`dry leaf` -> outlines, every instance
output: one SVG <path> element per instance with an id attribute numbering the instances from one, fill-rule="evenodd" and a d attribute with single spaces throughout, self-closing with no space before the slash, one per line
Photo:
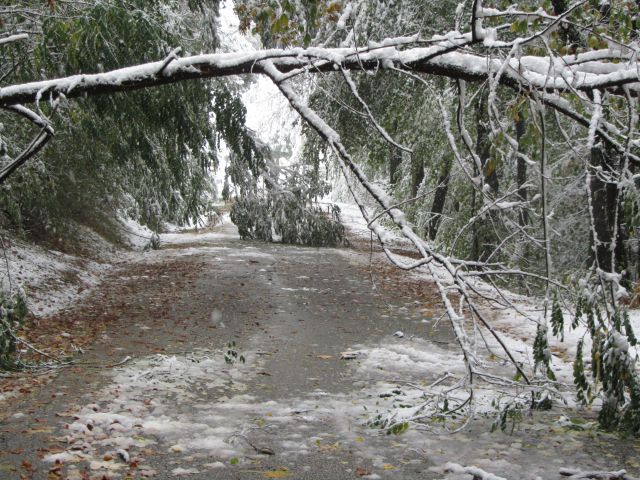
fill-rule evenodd
<path id="1" fill-rule="evenodd" d="M 355 472 L 357 476 L 364 476 L 369 475 L 372 473 L 366 469 L 362 467 L 358 467 Z"/>
<path id="2" fill-rule="evenodd" d="M 288 477 L 292 474 L 286 470 L 280 470 L 282 469 L 278 470 L 275 470 L 271 471 L 263 472 L 263 476 L 267 478 L 286 478 Z"/>
<path id="3" fill-rule="evenodd" d="M 341 359 L 346 360 L 356 359 L 358 355 L 358 352 L 354 351 L 344 351 L 346 352 L 342 352 L 340 356 Z"/>

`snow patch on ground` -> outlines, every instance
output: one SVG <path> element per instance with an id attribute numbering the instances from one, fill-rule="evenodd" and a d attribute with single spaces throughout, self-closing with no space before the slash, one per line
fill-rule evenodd
<path id="1" fill-rule="evenodd" d="M 180 355 L 156 355 L 143 358 L 108 373 L 110 384 L 97 394 L 100 403 L 75 407 L 63 414 L 71 419 L 63 430 L 68 450 L 45 457 L 45 462 L 53 463 L 57 460 L 86 462 L 96 474 L 108 473 L 115 477 L 122 464 L 116 452 L 121 449 L 143 466 L 146 447 L 150 445 L 171 455 L 176 465 L 172 473 L 179 476 L 237 465 L 245 468 L 269 449 L 280 458 L 292 459 L 320 452 L 328 457 L 347 451 L 353 456 L 370 462 L 375 470 L 371 474 L 393 479 L 394 467 L 385 456 L 391 437 L 394 446 L 410 453 L 418 465 L 442 465 L 452 459 L 512 478 L 533 479 L 544 473 L 555 472 L 566 459 L 561 456 L 550 461 L 545 455 L 555 454 L 556 447 L 550 445 L 538 450 L 514 440 L 507 447 L 498 445 L 495 436 L 484 426 L 481 431 L 439 435 L 412 427 L 401 436 L 389 437 L 375 425 L 376 420 L 384 419 L 397 423 L 428 410 L 430 399 L 424 395 L 436 379 L 448 374 L 454 379 L 465 372 L 459 351 L 445 348 L 421 338 L 397 338 L 390 335 L 375 344 L 353 346 L 359 353 L 354 360 L 332 360 L 349 362 L 354 388 L 345 394 L 317 389 L 302 395 L 263 401 L 246 393 L 247 387 L 265 367 L 267 358 L 252 352 L 242 352 L 247 363 L 226 364 L 223 352 L 202 350 Z M 479 387 L 476 392 L 479 412 L 491 412 L 489 401 L 497 396 L 496 389 Z M 576 452 L 585 450 L 579 440 L 567 435 L 561 448 Z M 451 386 L 451 380 L 436 386 L 443 391 Z M 533 427 L 548 431 L 549 425 L 540 424 Z M 451 471 L 445 478 L 461 478 Z"/>
<path id="2" fill-rule="evenodd" d="M 138 360 L 114 372 L 109 386 L 98 396 L 105 401 L 78 407 L 67 414 L 75 420 L 65 426 L 65 440 L 69 446 L 67 452 L 58 455 L 71 455 L 79 451 L 83 453 L 83 460 L 90 462 L 92 470 L 109 470 L 117 460 L 99 463 L 106 456 L 117 458 L 117 449 L 123 449 L 133 458 L 147 445 L 161 442 L 166 450 L 175 453 L 205 450 L 217 458 L 227 459 L 242 452 L 229 439 L 238 427 L 228 420 L 230 410 L 224 400 L 226 393 L 243 391 L 246 387 L 242 380 L 250 379 L 250 372 L 260 365 L 260 359 L 251 353 L 243 353 L 246 363 L 227 364 L 223 352 L 198 351 L 187 355 L 156 355 Z M 213 392 L 218 392 L 219 409 L 213 410 L 205 400 Z M 245 402 L 253 401 L 252 397 L 242 395 L 237 398 Z M 56 456 L 43 459 L 48 462 L 55 462 Z M 210 468 L 220 468 L 216 463 Z"/>
<path id="3" fill-rule="evenodd" d="M 491 326 L 516 359 L 528 372 L 532 372 L 534 363 L 532 347 L 535 339 L 538 322 L 544 312 L 544 300 L 532 298 L 502 289 L 501 296 L 517 308 L 498 308 L 485 305 L 483 309 L 490 321 Z M 591 341 L 585 325 L 581 324 L 575 329 L 570 328 L 573 312 L 564 310 L 565 326 L 562 337 L 553 337 L 549 330 L 548 338 L 552 355 L 551 366 L 559 382 L 569 386 L 573 384 L 573 363 L 579 341 L 584 340 L 585 362 L 590 362 L 588 355 L 591 349 Z M 468 327 L 472 342 L 476 346 L 483 369 L 488 366 L 504 373 L 509 369 L 513 371 L 505 377 L 513 377 L 516 368 L 500 358 L 506 357 L 499 342 L 484 326 L 474 329 Z M 339 204 L 342 211 L 342 220 L 352 234 L 359 238 L 369 240 L 370 233 L 357 205 Z M 453 285 L 452 276 L 443 266 L 430 265 L 431 273 L 424 267 L 417 268 L 407 274 L 413 279 L 421 282 L 430 283 L 437 280 L 446 286 Z M 490 298 L 497 298 L 497 293 L 493 287 L 478 278 L 467 277 L 467 281 L 475 291 Z M 396 231 L 384 229 L 387 237 L 393 246 L 410 246 L 409 242 Z M 640 309 L 629 311 L 630 321 L 637 338 L 640 338 Z M 577 406 L 570 387 L 564 389 L 563 400 L 570 406 Z M 374 253 L 374 261 L 389 262 L 382 253 Z M 638 348 L 631 348 L 631 357 L 640 358 Z M 407 263 L 413 263 L 410 257 L 398 256 Z M 486 404 L 489 398 L 483 399 L 476 396 L 476 401 Z M 348 251 L 345 256 L 351 257 Z"/>
<path id="4" fill-rule="evenodd" d="M 161 245 L 182 245 L 196 243 L 206 243 L 211 242 L 211 243 L 222 240 L 235 240 L 238 238 L 237 234 L 224 232 L 218 232 L 205 231 L 201 232 L 179 233 L 168 233 L 160 234 Z"/>
<path id="5" fill-rule="evenodd" d="M 30 312 L 39 317 L 48 316 L 66 308 L 78 301 L 99 284 L 103 276 L 112 266 L 106 260 L 102 262 L 62 253 L 13 238 L 5 241 L 6 260 L 0 274 L 0 284 L 3 291 L 8 292 L 21 288 L 25 291 Z M 112 260 L 115 256 L 103 239 L 98 253 Z M 97 244 L 94 235 L 89 239 Z"/>
<path id="6" fill-rule="evenodd" d="M 437 347 L 422 339 L 392 339 L 391 343 L 356 347 L 363 355 L 353 362 L 354 390 L 345 394 L 315 390 L 301 397 L 262 402 L 244 392 L 247 384 L 262 367 L 262 357 L 248 352 L 246 363 L 225 364 L 223 352 L 200 351 L 180 356 L 155 355 L 138 360 L 111 373 L 111 384 L 98 395 L 103 401 L 74 409 L 66 414 L 75 419 L 64 428 L 68 451 L 45 457 L 46 462 L 75 458 L 89 463 L 95 472 L 113 471 L 116 460 L 104 461 L 105 456 L 116 458 L 117 449 L 124 449 L 131 457 L 142 456 L 146 446 L 157 443 L 159 448 L 184 459 L 184 464 L 200 471 L 223 467 L 237 457 L 242 465 L 259 453 L 256 448 L 268 448 L 284 458 L 292 458 L 319 451 L 330 453 L 351 444 L 357 456 L 371 461 L 375 467 L 385 471 L 388 467 L 375 440 L 379 431 L 371 423 L 377 416 L 394 415 L 395 422 L 417 413 L 424 403 L 421 389 L 406 384 L 408 380 L 425 386 L 445 370 L 455 373 L 464 368 L 458 353 Z M 426 437 L 415 430 L 403 435 L 403 442 L 420 446 L 424 451 L 444 443 L 436 437 Z M 195 465 L 186 461 L 201 453 L 208 463 Z M 399 414 L 396 408 L 398 403 L 406 404 Z M 433 453 L 440 462 L 447 457 Z"/>
<path id="7" fill-rule="evenodd" d="M 388 343 L 365 348 L 356 345 L 353 349 L 363 354 L 363 360 L 358 362 L 359 374 L 365 378 L 380 378 L 380 377 L 400 379 L 407 378 L 422 378 L 426 379 L 435 375 L 442 375 L 448 372 L 463 373 L 464 365 L 462 354 L 457 350 L 448 350 L 435 345 L 431 342 L 417 338 L 412 339 L 390 340 Z"/>
<path id="8" fill-rule="evenodd" d="M 270 260 L 275 260 L 275 258 L 272 254 L 251 249 L 250 247 L 249 247 L 235 253 L 232 253 L 227 256 L 232 257 L 238 257 L 242 258 L 246 257 L 253 258 L 262 258 Z"/>
<path id="9" fill-rule="evenodd" d="M 228 213 L 225 213 L 222 218 L 221 226 L 226 226 L 220 229 L 217 228 L 213 231 L 207 229 L 182 231 L 178 229 L 175 231 L 160 234 L 160 238 L 161 246 L 180 246 L 190 244 L 199 244 L 214 243 L 227 240 L 238 240 L 239 236 L 235 227 L 231 222 Z"/>
<path id="10" fill-rule="evenodd" d="M 140 251 L 149 248 L 150 242 L 154 233 L 152 230 L 147 227 L 140 224 L 134 220 L 125 216 L 121 216 L 117 219 L 121 226 L 119 229 L 120 236 L 127 246 L 133 250 Z"/>

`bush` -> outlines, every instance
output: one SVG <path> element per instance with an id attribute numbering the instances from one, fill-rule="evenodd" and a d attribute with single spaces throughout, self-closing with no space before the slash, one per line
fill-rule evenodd
<path id="1" fill-rule="evenodd" d="M 345 230 L 340 221 L 340 208 L 332 204 L 326 213 L 320 207 L 305 205 L 292 195 L 280 195 L 269 195 L 264 198 L 254 196 L 236 201 L 232 207 L 230 215 L 231 220 L 238 228 L 241 238 L 261 240 L 269 242 L 274 241 L 274 235 L 279 237 L 283 243 L 294 244 L 317 247 L 331 247 L 345 244 Z"/>
<path id="2" fill-rule="evenodd" d="M 16 331 L 22 326 L 25 317 L 28 311 L 24 294 L 22 290 L 15 294 L 11 295 L 0 291 L 0 369 L 12 369 L 16 367 L 15 354 L 17 348 Z"/>

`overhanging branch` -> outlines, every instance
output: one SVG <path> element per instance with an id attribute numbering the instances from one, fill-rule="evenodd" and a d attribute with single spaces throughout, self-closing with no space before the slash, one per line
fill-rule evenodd
<path id="1" fill-rule="evenodd" d="M 598 89 L 621 93 L 626 86 L 635 97 L 640 93 L 640 71 L 634 63 L 621 62 L 617 64 L 606 61 L 564 66 L 562 70 L 551 75 L 549 65 L 555 60 L 545 57 L 524 56 L 518 59 L 513 58 L 501 59 L 473 53 L 452 50 L 471 43 L 465 36 L 426 47 L 417 46 L 418 39 L 413 37 L 413 44 L 405 38 L 390 40 L 383 44 L 366 48 L 317 48 L 263 51 L 242 53 L 206 54 L 175 59 L 168 64 L 163 60 L 96 74 L 83 74 L 10 86 L 0 89 L 0 106 L 4 107 L 21 103 L 32 103 L 44 95 L 55 98 L 61 95 L 71 98 L 75 97 L 127 91 L 188 80 L 264 73 L 261 61 L 270 60 L 280 72 L 287 73 L 299 70 L 311 72 L 334 72 L 337 64 L 346 70 L 372 70 L 398 68 L 421 73 L 471 81 L 484 81 L 490 74 L 504 67 L 504 61 L 509 63 L 499 81 L 506 85 L 525 85 L 531 89 L 558 93 Z M 625 59 L 626 55 L 620 54 L 620 59 Z M 606 73 L 591 73 L 598 70 Z"/>

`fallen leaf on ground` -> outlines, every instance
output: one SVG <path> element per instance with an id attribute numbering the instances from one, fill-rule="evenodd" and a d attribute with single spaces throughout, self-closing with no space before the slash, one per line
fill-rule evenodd
<path id="1" fill-rule="evenodd" d="M 263 476 L 267 478 L 285 478 L 290 476 L 291 474 L 288 470 L 284 470 L 280 469 L 279 470 L 275 470 L 271 471 L 263 472 Z"/>
<path id="2" fill-rule="evenodd" d="M 363 476 L 370 475 L 371 472 L 366 469 L 362 467 L 358 467 L 355 472 L 357 476 Z"/>
<path id="3" fill-rule="evenodd" d="M 357 358 L 358 354 L 358 352 L 352 351 L 345 351 L 340 354 L 340 358 L 344 360 L 349 360 Z"/>

